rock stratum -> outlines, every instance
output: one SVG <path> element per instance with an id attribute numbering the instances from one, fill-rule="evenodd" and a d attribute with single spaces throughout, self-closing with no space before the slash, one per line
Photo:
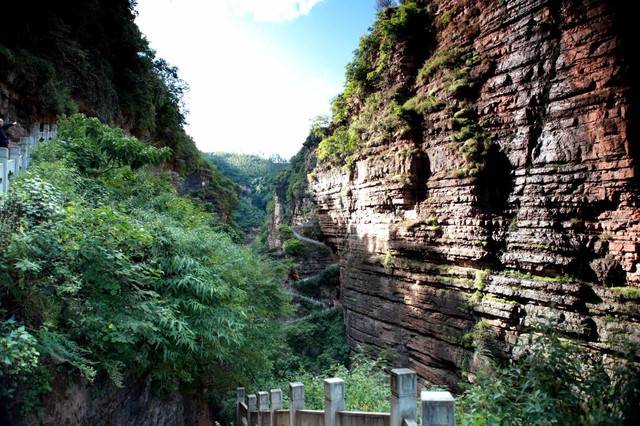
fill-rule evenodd
<path id="1" fill-rule="evenodd" d="M 638 103 L 625 30 L 624 11 L 607 1 L 510 0 L 506 1 L 450 0 L 434 2 L 433 39 L 418 45 L 423 50 L 409 55 L 400 42 L 393 52 L 394 65 L 385 80 L 386 88 L 399 88 L 425 102 L 411 131 L 378 138 L 372 133 L 344 168 L 320 162 L 309 176 L 309 194 L 316 207 L 312 210 L 326 241 L 340 253 L 341 296 L 350 344 L 364 346 L 376 353 L 393 350 L 426 381 L 455 387 L 464 371 L 472 371 L 479 361 L 479 345 L 503 357 L 515 357 L 534 325 L 547 324 L 590 349 L 618 357 L 640 341 L 640 272 L 638 265 L 640 246 L 640 211 L 638 207 L 637 152 L 638 142 L 633 121 Z M 416 79 L 418 57 L 431 61 L 431 68 Z"/>

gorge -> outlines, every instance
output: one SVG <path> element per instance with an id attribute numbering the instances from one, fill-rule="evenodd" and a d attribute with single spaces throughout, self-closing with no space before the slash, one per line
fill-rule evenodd
<path id="1" fill-rule="evenodd" d="M 300 151 L 287 162 L 279 156 L 248 155 L 237 152 L 206 152 L 187 134 L 186 85 L 175 68 L 158 56 L 136 24 L 136 0 L 79 0 L 43 5 L 27 0 L 9 5 L 7 16 L 21 16 L 0 29 L 0 117 L 18 124 L 8 132 L 13 145 L 0 151 L 5 159 L 26 131 L 41 122 L 57 123 L 57 137 L 30 145 L 29 169 L 14 175 L 0 206 L 0 424 L 208 425 L 232 421 L 238 387 L 249 394 L 304 383 L 306 410 L 322 408 L 325 377 L 345 378 L 344 409 L 373 412 L 389 411 L 389 369 L 405 367 L 417 372 L 418 384 L 406 392 L 445 387 L 455 395 L 462 425 L 631 424 L 640 407 L 640 227 L 638 109 L 640 104 L 633 15 L 622 2 L 598 0 L 378 0 L 375 19 L 346 67 L 344 90 L 331 101 L 331 117 L 316 117 Z M 268 127 L 262 117 L 251 117 L 240 107 L 253 99 L 233 90 L 238 102 L 221 107 L 246 116 L 247 127 Z M 215 66 L 236 66 L 231 58 L 221 57 Z M 218 119 L 213 103 L 206 120 Z M 279 392 L 276 406 L 290 404 Z M 211 124 L 211 138 L 223 138 Z"/>

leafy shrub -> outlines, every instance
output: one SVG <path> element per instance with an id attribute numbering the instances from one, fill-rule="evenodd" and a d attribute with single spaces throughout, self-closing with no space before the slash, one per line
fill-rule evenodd
<path id="1" fill-rule="evenodd" d="M 358 143 L 358 137 L 354 132 L 344 127 L 339 127 L 329 136 L 321 141 L 318 146 L 317 153 L 318 160 L 322 162 L 326 161 L 329 162 L 338 163 L 355 153 Z"/>
<path id="2" fill-rule="evenodd" d="M 344 323 L 341 309 L 334 308 L 321 310 L 303 318 L 285 325 L 284 330 L 287 350 L 286 355 L 276 362 L 274 372 L 275 377 L 288 377 L 295 380 L 295 375 L 307 373 L 312 374 L 322 374 L 328 367 L 337 364 L 348 365 L 350 348 L 347 343 Z"/>
<path id="3" fill-rule="evenodd" d="M 9 224 L 8 208 L 17 214 L 7 244 L 0 247 L 0 302 L 14 314 L 17 325 L 27 328 L 37 341 L 40 371 L 57 364 L 74 370 L 91 380 L 95 375 L 106 375 L 118 386 L 129 379 L 149 374 L 159 390 L 168 392 L 180 386 L 223 388 L 267 374 L 280 334 L 274 322 L 286 311 L 287 299 L 279 286 L 283 269 L 232 243 L 211 214 L 196 202 L 176 195 L 171 174 L 150 168 L 166 151 L 147 146 L 91 119 L 75 116 L 60 125 L 64 139 L 41 145 L 30 172 L 20 177 L 0 209 L 0 217 Z M 32 194 L 34 187 L 45 188 L 41 194 Z M 39 206 L 45 206 L 40 214 L 30 213 Z"/>
<path id="4" fill-rule="evenodd" d="M 428 95 L 424 96 L 420 95 L 416 95 L 405 102 L 402 106 L 403 109 L 417 114 L 423 114 L 439 110 L 444 108 L 445 104 L 441 101 L 434 95 Z"/>
<path id="5" fill-rule="evenodd" d="M 127 166 L 134 170 L 146 165 L 157 165 L 162 161 L 168 159 L 171 151 L 167 147 L 160 149 L 147 145 L 133 137 L 126 136 L 122 129 L 106 127 L 96 118 L 88 118 L 81 114 L 77 114 L 59 123 L 59 139 L 54 155 L 59 156 L 82 174 L 92 177 L 96 177 L 116 168 Z"/>
<path id="6" fill-rule="evenodd" d="M 478 371 L 474 385 L 464 385 L 466 390 L 457 402 L 457 418 L 461 425 L 621 425 L 637 417 L 639 397 L 639 367 L 632 363 L 616 364 L 611 371 L 605 366 L 603 358 L 586 352 L 552 334 L 536 336 L 529 341 L 525 355 L 521 360 L 504 367 L 496 365 L 492 368 Z"/>
<path id="7" fill-rule="evenodd" d="M 455 66 L 459 61 L 461 54 L 458 48 L 454 48 L 452 49 L 442 50 L 435 53 L 425 61 L 418 73 L 417 81 L 423 81 L 439 70 Z"/>
<path id="8" fill-rule="evenodd" d="M 24 325 L 18 325 L 15 320 L 11 319 L 0 322 L 0 379 L 32 372 L 38 366 L 39 353 L 36 348 L 37 344 L 36 338 L 30 333 L 26 329 Z"/>
<path id="9" fill-rule="evenodd" d="M 281 224 L 278 228 L 278 232 L 280 239 L 284 240 L 288 240 L 292 238 L 293 238 L 293 231 L 289 225 L 285 224 Z"/>
<path id="10" fill-rule="evenodd" d="M 389 404 L 390 394 L 388 380 L 388 373 L 384 371 L 383 363 L 367 359 L 363 354 L 356 354 L 349 369 L 342 364 L 335 364 L 330 367 L 322 374 L 304 374 L 296 379 L 305 384 L 305 407 L 312 409 L 322 409 L 324 404 L 324 379 L 334 377 L 342 378 L 345 383 L 344 397 L 346 410 L 352 410 L 376 412 L 386 412 L 390 410 Z"/>
<path id="11" fill-rule="evenodd" d="M 307 296 L 317 298 L 321 297 L 323 288 L 334 288 L 339 286 L 340 269 L 338 264 L 334 264 L 327 267 L 319 274 L 312 277 L 295 282 L 294 287 L 297 291 Z"/>
<path id="12" fill-rule="evenodd" d="M 285 253 L 289 256 L 295 257 L 300 256 L 304 254 L 306 249 L 302 242 L 295 238 L 290 238 L 283 243 L 283 249 Z"/>
<path id="13" fill-rule="evenodd" d="M 16 191 L 16 201 L 19 206 L 22 213 L 27 219 L 36 222 L 40 222 L 46 220 L 53 220 L 62 215 L 63 211 L 62 205 L 63 197 L 62 193 L 52 185 L 44 181 L 38 177 L 30 177 L 19 181 Z"/>
<path id="14" fill-rule="evenodd" d="M 623 299 L 630 300 L 640 300 L 640 288 L 636 287 L 630 287 L 616 287 L 610 288 L 613 292 Z"/>

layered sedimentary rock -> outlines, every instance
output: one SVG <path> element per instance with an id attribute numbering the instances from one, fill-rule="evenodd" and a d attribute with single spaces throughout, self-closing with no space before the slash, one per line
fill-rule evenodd
<path id="1" fill-rule="evenodd" d="M 532 325 L 553 322 L 561 333 L 581 341 L 586 347 L 614 355 L 623 352 L 630 342 L 640 343 L 639 274 L 640 226 L 637 175 L 637 138 L 631 126 L 637 104 L 631 83 L 632 71 L 618 19 L 621 14 L 605 1 L 571 1 L 527 0 L 499 1 L 451 0 L 436 2 L 435 44 L 424 43 L 427 58 L 443 52 L 473 52 L 477 59 L 467 63 L 477 86 L 462 98 L 453 90 L 440 96 L 445 105 L 424 112 L 417 136 L 398 137 L 368 146 L 355 156 L 352 168 L 317 166 L 311 185 L 318 210 L 320 227 L 327 241 L 338 250 L 341 260 L 341 290 L 349 340 L 354 345 L 364 344 L 376 351 L 393 349 L 427 381 L 455 385 L 462 371 L 472 370 L 477 335 L 490 338 L 496 353 L 510 357 Z M 461 147 L 466 136 L 462 134 L 465 120 L 473 120 L 492 144 L 482 159 L 482 167 L 473 170 Z M 448 77 L 445 69 L 416 82 L 411 91 L 425 97 L 437 92 Z"/>

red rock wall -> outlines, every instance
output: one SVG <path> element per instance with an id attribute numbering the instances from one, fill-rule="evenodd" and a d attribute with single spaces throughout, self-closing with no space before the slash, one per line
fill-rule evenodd
<path id="1" fill-rule="evenodd" d="M 632 96 L 630 64 L 610 1 L 486 0 L 446 0 L 438 2 L 440 14 L 451 10 L 452 20 L 436 19 L 437 46 L 425 46 L 428 52 L 459 49 L 478 52 L 485 66 L 481 85 L 465 102 L 472 102 L 479 123 L 500 149 L 489 154 L 483 174 L 465 177 L 455 172 L 466 165 L 451 120 L 452 108 L 424 114 L 420 138 L 394 141 L 365 149 L 349 173 L 337 167 L 316 169 L 313 186 L 323 234 L 341 253 L 342 291 L 349 341 L 354 345 L 364 344 L 376 351 L 393 348 L 424 380 L 455 385 L 462 370 L 473 369 L 475 357 L 471 340 L 479 322 L 488 326 L 497 353 L 514 357 L 514 347 L 532 324 L 553 320 L 561 332 L 584 341 L 585 346 L 615 354 L 630 341 L 640 343 L 640 310 L 632 289 L 640 287 L 638 264 L 640 221 L 636 164 L 638 140 L 632 135 Z M 412 88 L 416 93 L 427 93 L 443 83 L 438 74 Z M 447 101 L 455 106 L 460 101 L 452 98 Z"/>

